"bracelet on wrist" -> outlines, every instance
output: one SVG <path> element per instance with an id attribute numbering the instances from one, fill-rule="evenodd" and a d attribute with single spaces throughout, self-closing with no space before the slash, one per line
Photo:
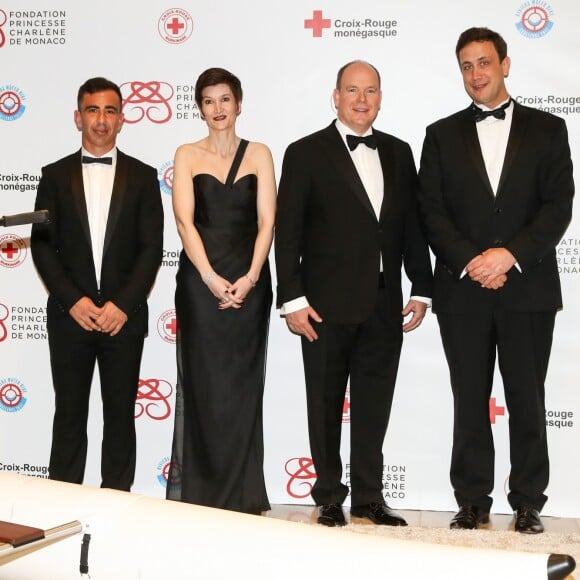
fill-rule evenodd
<path id="1" fill-rule="evenodd" d="M 207 286 L 217 275 L 218 274 L 214 271 L 210 271 L 210 272 L 203 276 L 202 275 L 202 280 Z"/>
<path id="2" fill-rule="evenodd" d="M 252 287 L 254 287 L 256 286 L 256 282 L 249 274 L 245 274 L 245 276 L 249 281 L 251 283 Z"/>

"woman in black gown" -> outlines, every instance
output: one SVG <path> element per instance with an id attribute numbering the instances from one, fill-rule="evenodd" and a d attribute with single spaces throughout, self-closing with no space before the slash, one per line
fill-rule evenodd
<path id="1" fill-rule="evenodd" d="M 167 490 L 168 499 L 256 514 L 270 509 L 263 474 L 263 446 L 262 405 L 267 338 L 272 294 L 268 256 L 272 242 L 276 199 L 276 186 L 271 153 L 265 145 L 240 139 L 235 132 L 236 117 L 241 113 L 242 91 L 240 81 L 225 69 L 211 68 L 202 73 L 195 84 L 195 99 L 209 130 L 208 136 L 197 142 L 180 146 L 175 153 L 173 184 L 173 207 L 178 230 L 183 246 L 177 278 L 175 300 L 178 325 L 177 355 L 178 375 L 172 458 Z"/>

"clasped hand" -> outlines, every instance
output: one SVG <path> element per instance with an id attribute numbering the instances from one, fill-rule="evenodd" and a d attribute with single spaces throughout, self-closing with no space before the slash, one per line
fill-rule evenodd
<path id="1" fill-rule="evenodd" d="M 86 331 L 96 331 L 105 333 L 114 336 L 118 334 L 128 319 L 127 315 L 112 302 L 108 300 L 103 307 L 98 307 L 87 295 L 78 300 L 71 308 L 69 312 L 73 319 Z"/>
<path id="2" fill-rule="evenodd" d="M 216 275 L 211 281 L 208 286 L 213 295 L 218 299 L 218 310 L 225 310 L 231 308 L 237 309 L 241 308 L 246 297 L 253 288 L 251 281 L 245 276 L 240 277 L 232 284 L 223 277 Z"/>
<path id="3" fill-rule="evenodd" d="M 484 288 L 495 290 L 499 289 L 506 283 L 507 279 L 506 273 L 515 265 L 516 261 L 515 257 L 506 248 L 490 248 L 474 258 L 467 264 L 466 271 L 472 281 L 479 283 Z"/>

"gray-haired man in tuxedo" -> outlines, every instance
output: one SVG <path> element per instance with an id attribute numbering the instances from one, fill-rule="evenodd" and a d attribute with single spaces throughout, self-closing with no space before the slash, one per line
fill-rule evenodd
<path id="1" fill-rule="evenodd" d="M 291 332 L 301 336 L 306 383 L 310 445 L 317 476 L 311 495 L 319 507 L 318 523 L 329 526 L 346 524 L 342 506 L 349 490 L 342 482 L 340 447 L 343 405 L 347 383 L 350 378 L 351 430 L 350 468 L 351 516 L 364 518 L 381 525 L 407 525 L 403 518 L 386 505 L 382 493 L 383 443 L 387 428 L 404 332 L 417 328 L 422 321 L 431 296 L 432 274 L 427 244 L 420 226 L 416 204 L 417 176 L 411 150 L 405 142 L 372 128 L 380 108 L 382 97 L 379 72 L 367 62 L 355 61 L 340 68 L 333 95 L 338 117 L 331 125 L 290 145 L 285 154 L 279 188 L 275 246 L 278 287 L 277 302 Z M 401 271 L 403 265 L 412 285 L 410 300 L 403 306 Z"/>

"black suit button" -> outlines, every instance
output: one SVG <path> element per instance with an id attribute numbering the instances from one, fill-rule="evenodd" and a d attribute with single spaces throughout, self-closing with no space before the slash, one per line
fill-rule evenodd
<path id="1" fill-rule="evenodd" d="M 503 211 L 502 210 L 501 208 L 495 208 L 494 211 L 494 213 L 499 214 Z"/>
<path id="2" fill-rule="evenodd" d="M 493 241 L 494 245 L 499 246 L 502 244 L 503 244 L 503 240 L 499 239 L 497 239 Z"/>

